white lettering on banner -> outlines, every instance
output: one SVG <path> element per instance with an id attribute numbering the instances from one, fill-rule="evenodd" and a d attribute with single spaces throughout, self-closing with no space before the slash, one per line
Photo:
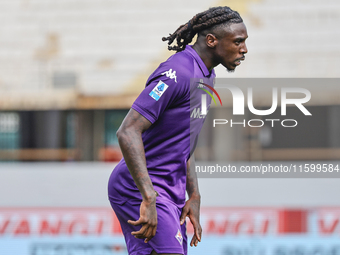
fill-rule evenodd
<path id="1" fill-rule="evenodd" d="M 202 208 L 201 211 L 202 218 L 201 223 L 205 235 L 264 235 L 273 234 L 277 233 L 278 219 L 278 211 L 274 209 L 258 209 L 254 208 L 250 209 L 232 209 L 226 208 L 216 209 Z M 187 229 L 188 233 L 193 233 L 193 228 L 191 224 L 187 224 Z"/>
<path id="2" fill-rule="evenodd" d="M 121 230 L 119 222 L 112 210 L 108 209 L 92 209 L 88 210 L 84 209 L 65 209 L 60 210 L 40 209 L 34 210 L 30 209 L 5 210 L 0 210 L 0 236 L 8 236 L 8 235 L 17 237 L 34 235 L 43 236 L 55 236 L 66 235 L 71 236 L 76 235 L 89 236 L 112 235 L 121 235 Z"/>
<path id="3" fill-rule="evenodd" d="M 168 78 L 173 79 L 174 79 L 177 84 L 177 82 L 176 71 L 172 71 L 172 69 L 169 69 L 169 70 L 162 73 L 160 74 L 164 75 L 165 74 Z"/>
<path id="4" fill-rule="evenodd" d="M 201 209 L 201 224 L 204 231 L 204 235 L 229 235 L 233 236 L 246 235 L 250 236 L 259 235 L 264 235 L 268 236 L 280 234 L 309 234 L 312 229 L 317 231 L 317 236 L 340 236 L 340 208 L 313 208 L 313 210 L 304 209 L 291 211 L 288 209 L 264 208 L 210 208 L 206 207 Z M 0 239 L 9 237 L 14 238 L 45 237 L 55 238 L 65 236 L 73 237 L 76 236 L 89 237 L 112 236 L 122 236 L 119 222 L 111 209 L 107 208 L 90 209 L 58 208 L 50 209 L 42 208 L 26 209 L 22 208 L 16 209 L 4 209 L 0 208 Z M 188 234 L 194 233 L 192 225 L 188 222 L 187 227 Z"/>
<path id="5" fill-rule="evenodd" d="M 23 237 L 36 236 L 47 236 L 52 237 L 65 236 L 93 236 L 122 235 L 119 223 L 112 210 L 108 209 L 92 209 L 88 210 L 84 209 L 24 209 L 0 210 L 0 238 L 3 236 Z M 201 223 L 205 230 L 204 234 L 233 235 L 246 234 L 251 235 L 275 233 L 277 226 L 277 210 L 271 209 L 251 209 L 233 209 L 223 208 L 219 210 L 211 210 L 208 208 L 203 208 L 201 213 L 203 217 Z M 188 224 L 188 232 L 193 233 L 192 225 Z"/>

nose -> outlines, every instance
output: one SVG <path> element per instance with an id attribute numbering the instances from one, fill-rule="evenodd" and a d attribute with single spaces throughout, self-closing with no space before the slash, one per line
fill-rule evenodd
<path id="1" fill-rule="evenodd" d="M 245 54 L 249 51 L 248 50 L 245 41 L 240 49 L 240 53 Z"/>

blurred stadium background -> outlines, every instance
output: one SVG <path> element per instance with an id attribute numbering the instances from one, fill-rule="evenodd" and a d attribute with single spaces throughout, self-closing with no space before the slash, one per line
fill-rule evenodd
<path id="1" fill-rule="evenodd" d="M 101 0 L 94 1 L 84 0 L 1 0 L 0 5 L 0 246 L 0 255 L 127 254 L 122 236 L 108 202 L 106 192 L 108 176 L 121 156 L 115 133 L 132 103 L 144 86 L 147 78 L 155 68 L 171 54 L 161 39 L 196 14 L 212 6 L 226 5 L 240 12 L 247 26 L 249 36 L 247 60 L 233 73 L 228 73 L 221 67 L 215 68 L 218 78 L 338 78 L 340 62 L 340 2 L 335 0 L 225 0 L 191 1 L 135 0 L 131 1 Z M 189 249 L 190 254 L 265 255 L 340 254 L 340 179 L 225 179 L 199 179 L 202 198 L 202 224 L 205 238 L 198 248 Z M 340 132 L 339 95 L 332 98 L 321 97 L 317 105 L 310 105 L 320 125 L 309 126 L 301 140 L 294 138 L 290 147 L 282 141 L 288 138 L 279 136 L 264 145 L 259 135 L 246 128 L 239 135 L 238 143 L 243 144 L 245 153 L 240 156 L 231 142 L 226 154 L 217 154 L 217 159 L 225 157 L 231 160 L 254 161 L 276 161 L 281 160 L 338 162 L 340 155 Z M 209 160 L 204 155 L 198 151 L 197 160 Z M 218 141 L 218 134 L 210 133 L 209 139 Z M 203 144 L 200 152 L 209 150 L 209 144 Z M 230 105 L 224 109 L 230 112 Z"/>

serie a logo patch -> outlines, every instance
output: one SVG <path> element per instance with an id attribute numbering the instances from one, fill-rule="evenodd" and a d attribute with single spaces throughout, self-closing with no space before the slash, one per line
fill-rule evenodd
<path id="1" fill-rule="evenodd" d="M 160 97 L 161 97 L 168 87 L 169 86 L 160 80 L 158 83 L 153 89 L 150 93 L 149 95 L 157 101 L 158 101 Z"/>

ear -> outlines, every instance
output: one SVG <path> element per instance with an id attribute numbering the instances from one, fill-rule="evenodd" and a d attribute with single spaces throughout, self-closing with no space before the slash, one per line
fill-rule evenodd
<path id="1" fill-rule="evenodd" d="M 215 48 L 218 43 L 218 40 L 215 35 L 209 33 L 209 34 L 206 35 L 206 45 L 210 48 Z"/>

